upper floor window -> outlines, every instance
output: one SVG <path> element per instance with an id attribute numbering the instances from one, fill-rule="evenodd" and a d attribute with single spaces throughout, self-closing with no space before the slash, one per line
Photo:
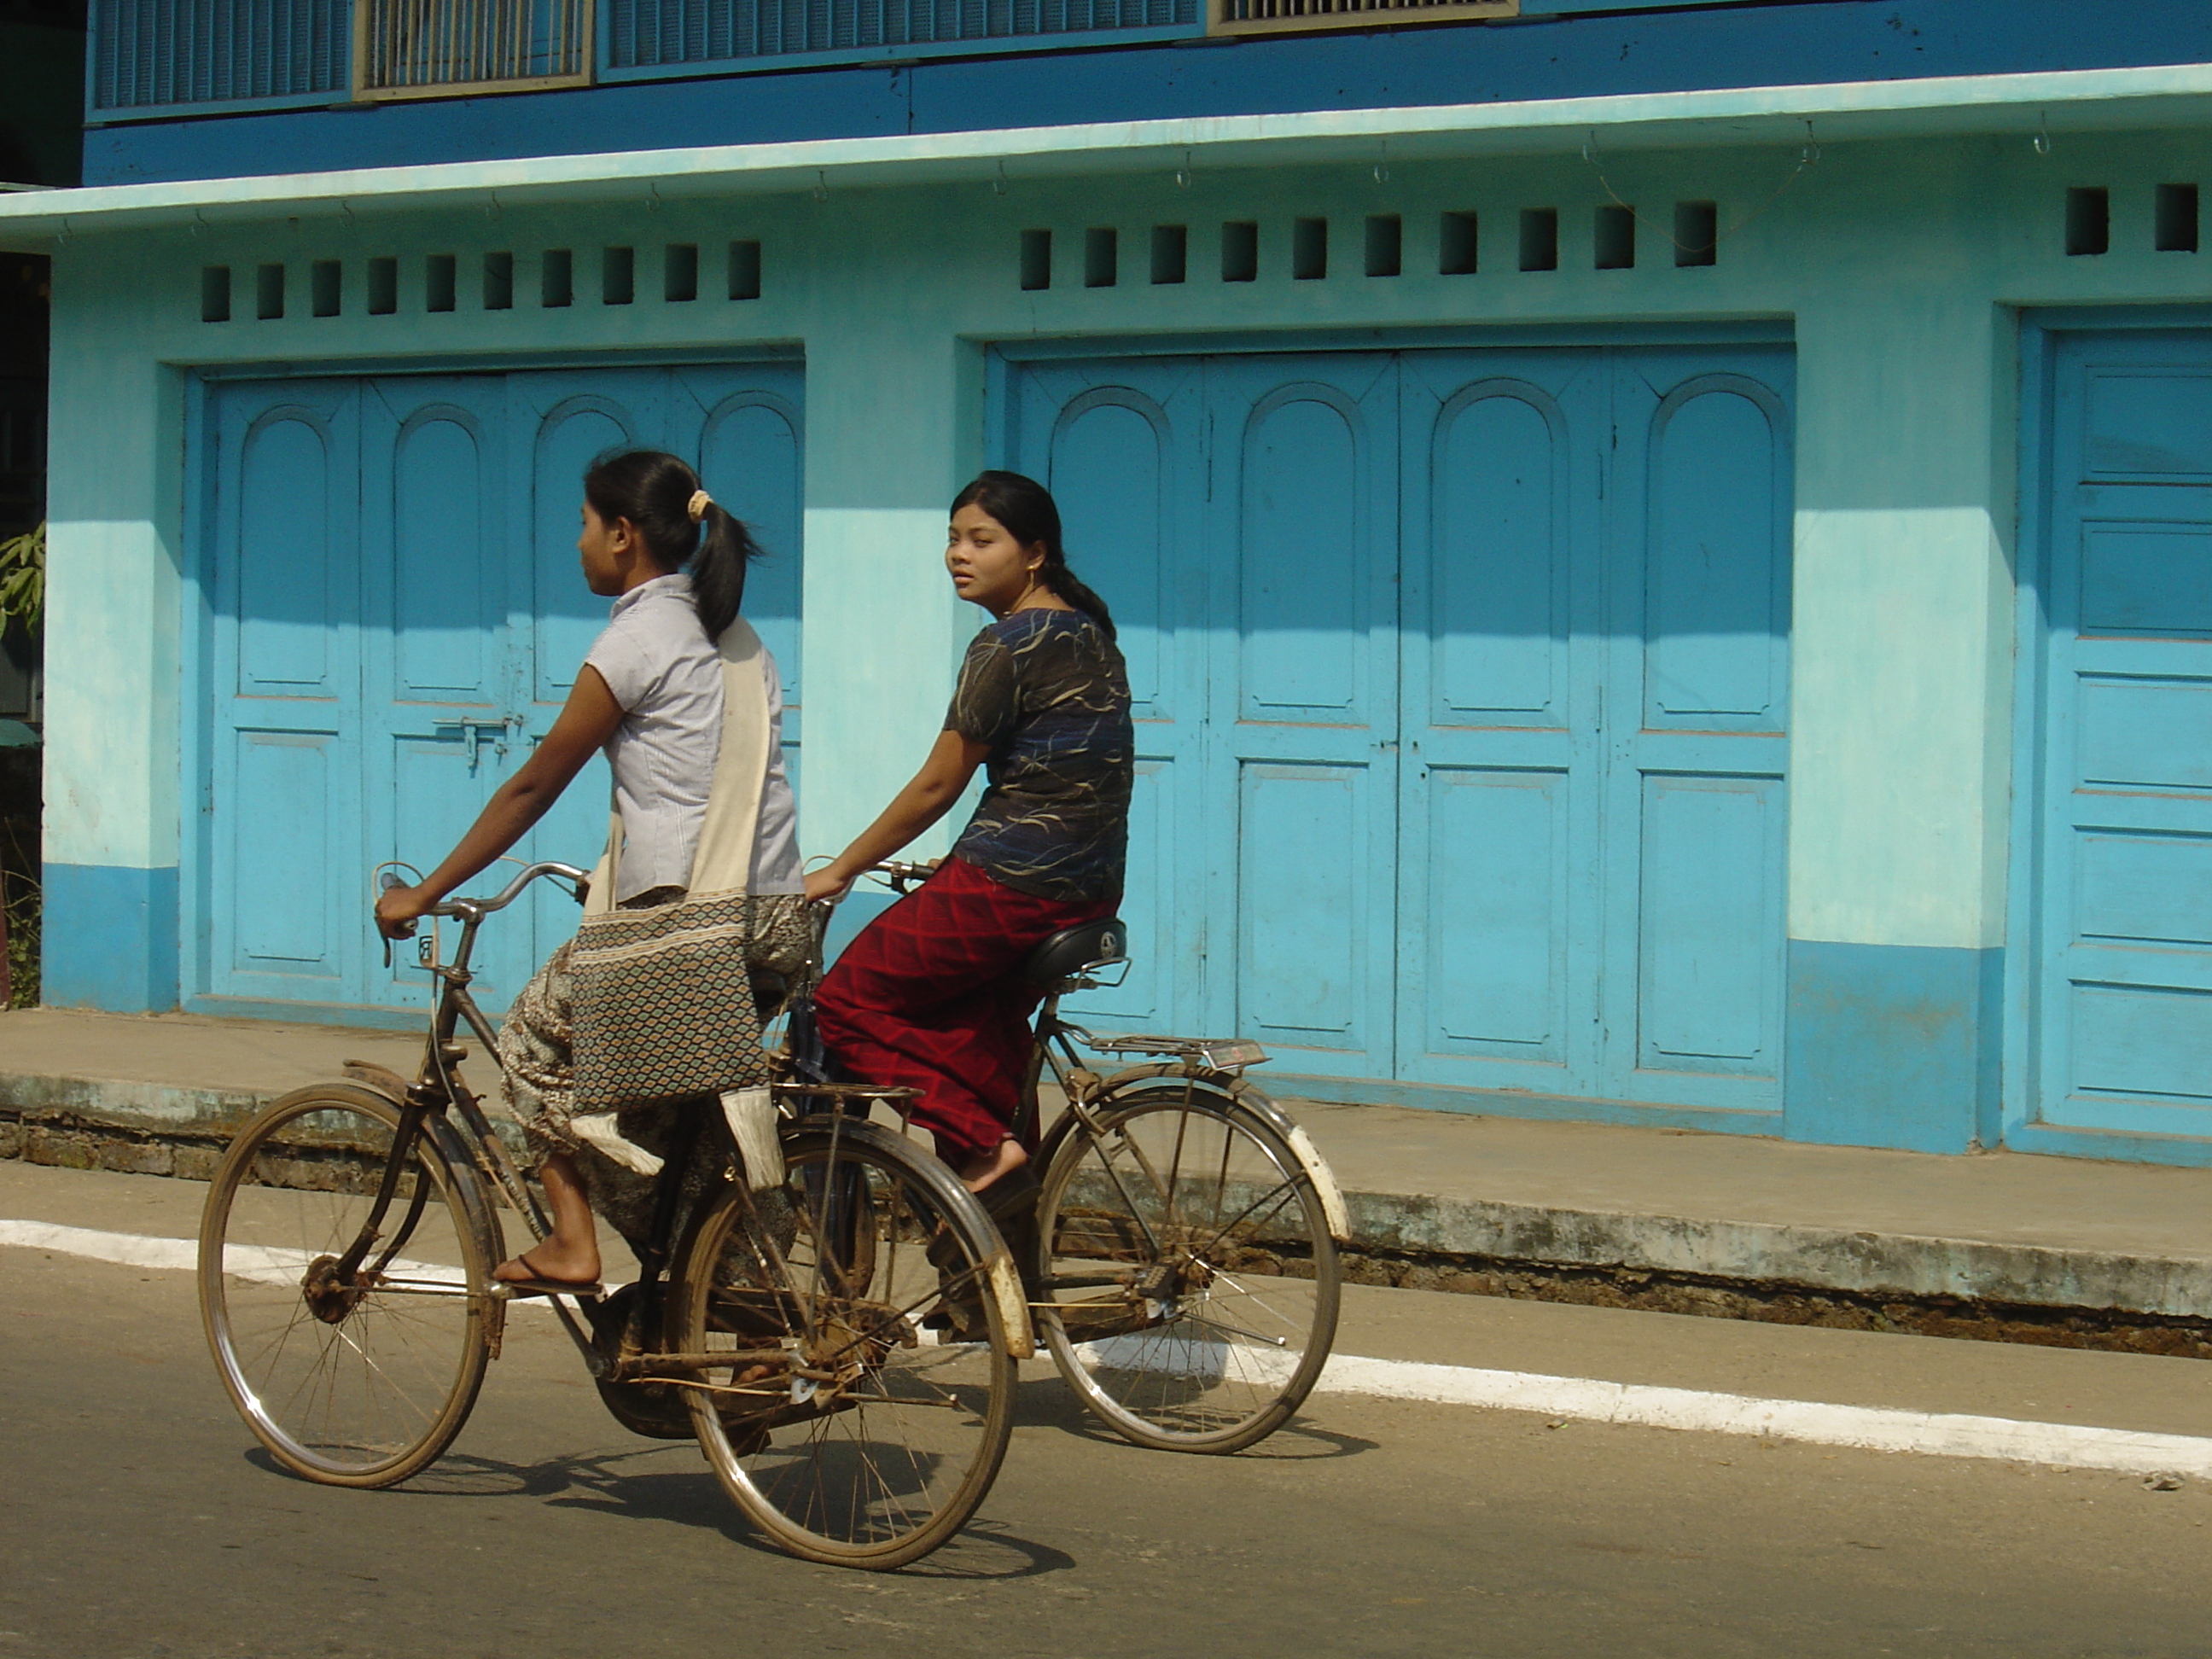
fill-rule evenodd
<path id="1" fill-rule="evenodd" d="M 363 100 L 579 84 L 590 80 L 592 0 L 355 0 L 355 91 Z"/>

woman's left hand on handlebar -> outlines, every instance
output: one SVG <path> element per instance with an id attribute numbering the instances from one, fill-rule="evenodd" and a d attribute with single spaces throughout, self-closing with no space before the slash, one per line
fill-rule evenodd
<path id="1" fill-rule="evenodd" d="M 832 866 L 806 872 L 804 878 L 805 896 L 808 901 L 817 902 L 834 902 L 842 897 L 851 886 L 855 877 L 838 873 Z"/>
<path id="2" fill-rule="evenodd" d="M 398 939 L 413 936 L 416 920 L 428 911 L 436 900 L 419 886 L 399 886 L 385 889 L 379 896 L 374 905 L 374 918 L 380 933 L 386 939 Z"/>

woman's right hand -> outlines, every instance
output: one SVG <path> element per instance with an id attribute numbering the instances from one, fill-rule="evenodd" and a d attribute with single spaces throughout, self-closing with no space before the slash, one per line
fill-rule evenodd
<path id="1" fill-rule="evenodd" d="M 413 935 L 417 920 L 438 901 L 424 886 L 398 885 L 384 889 L 376 898 L 374 912 L 378 929 L 385 939 L 397 940 Z"/>

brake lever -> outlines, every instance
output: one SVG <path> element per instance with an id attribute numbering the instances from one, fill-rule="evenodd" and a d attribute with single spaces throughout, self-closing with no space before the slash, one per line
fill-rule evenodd
<path id="1" fill-rule="evenodd" d="M 404 884 L 396 871 L 387 868 L 380 872 L 378 885 L 380 894 Z M 384 933 L 380 925 L 379 931 L 382 948 L 384 967 L 387 971 L 392 968 L 392 939 Z"/>

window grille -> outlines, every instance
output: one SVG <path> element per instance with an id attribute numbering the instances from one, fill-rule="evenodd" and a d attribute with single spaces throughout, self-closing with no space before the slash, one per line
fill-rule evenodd
<path id="1" fill-rule="evenodd" d="M 91 102 L 94 112 L 289 97 L 343 96 L 347 86 L 347 0 L 93 0 L 91 9 Z"/>
<path id="2" fill-rule="evenodd" d="M 1201 0 L 610 0 L 610 64 L 617 70 L 917 45 L 1197 26 Z"/>
<path id="3" fill-rule="evenodd" d="M 1495 20 L 1519 15 L 1521 0 L 1209 0 L 1208 33 L 1218 35 L 1237 35 L 1367 27 L 1385 27 L 1419 23 Z"/>
<path id="4" fill-rule="evenodd" d="M 367 100 L 446 95 L 465 90 L 495 91 L 581 84 L 590 80 L 592 0 L 356 0 L 356 97 Z"/>

